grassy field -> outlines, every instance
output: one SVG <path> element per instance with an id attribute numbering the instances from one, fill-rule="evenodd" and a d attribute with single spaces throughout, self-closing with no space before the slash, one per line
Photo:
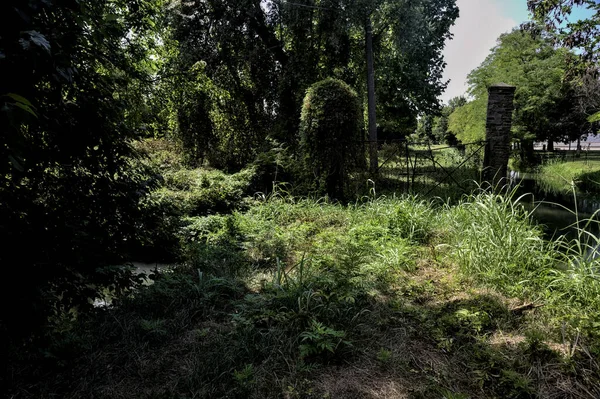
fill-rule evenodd
<path id="1" fill-rule="evenodd" d="M 568 158 L 565 160 L 556 159 L 547 162 L 540 167 L 537 174 L 538 180 L 545 190 L 557 193 L 568 193 L 572 192 L 573 185 L 581 192 L 596 193 L 600 193 L 600 159 L 596 156 L 591 156 L 587 159 L 583 158 L 576 159 Z"/>
<path id="2" fill-rule="evenodd" d="M 587 257 L 580 241 L 543 241 L 541 229 L 533 224 L 530 216 L 513 198 L 481 191 L 452 204 L 410 196 L 366 197 L 352 204 L 334 204 L 326 200 L 296 198 L 275 192 L 267 196 L 245 196 L 253 171 L 230 175 L 199 169 L 190 171 L 170 161 L 167 151 L 152 160 L 165 167 L 165 185 L 150 202 L 176 209 L 164 233 L 172 230 L 179 242 L 179 266 L 154 276 L 154 284 L 140 287 L 133 295 L 117 299 L 113 308 L 98 308 L 94 313 L 62 326 L 43 353 L 32 353 L 16 347 L 10 354 L 9 398 L 61 397 L 66 398 L 480 398 L 596 398 L 600 396 L 600 297 L 599 260 Z"/>

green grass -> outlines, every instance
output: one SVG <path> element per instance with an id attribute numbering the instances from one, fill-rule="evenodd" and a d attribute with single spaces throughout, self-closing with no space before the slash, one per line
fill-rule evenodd
<path id="1" fill-rule="evenodd" d="M 453 397 L 502 398 L 541 397 L 584 397 L 599 394 L 598 344 L 599 300 L 598 261 L 578 257 L 573 242 L 549 243 L 514 198 L 481 192 L 452 205 L 411 196 L 371 199 L 345 206 L 324 201 L 275 196 L 252 202 L 248 209 L 230 214 L 187 217 L 182 235 L 185 265 L 156 277 L 155 283 L 120 301 L 119 306 L 92 314 L 56 336 L 46 351 L 46 363 L 35 363 L 22 352 L 13 353 L 12 393 L 17 397 L 150 397 L 389 397 L 436 398 Z"/>
<path id="2" fill-rule="evenodd" d="M 574 239 L 543 240 L 543 233 L 511 192 L 500 195 L 482 190 L 452 201 L 408 195 L 376 197 L 377 187 L 371 186 L 370 195 L 350 204 L 333 203 L 325 199 L 298 198 L 279 193 L 251 196 L 252 170 L 229 176 L 217 171 L 186 170 L 172 151 L 155 144 L 150 161 L 164 172 L 165 186 L 151 196 L 155 214 L 171 221 L 156 228 L 176 241 L 180 266 L 155 275 L 153 284 L 142 287 L 132 295 L 114 299 L 114 307 L 98 309 L 52 333 L 44 344 L 32 343 L 32 349 L 10 347 L 7 383 L 10 397 L 185 398 L 239 397 L 244 398 L 365 398 L 467 398 L 600 397 L 600 277 L 600 260 L 586 255 L 600 240 L 582 228 Z"/>
<path id="3" fill-rule="evenodd" d="M 580 159 L 573 161 L 552 161 L 540 167 L 537 178 L 544 190 L 557 193 L 570 193 L 573 184 L 577 187 L 580 192 L 600 193 L 600 160 L 590 160 Z"/>
<path id="4" fill-rule="evenodd" d="M 381 194 L 404 193 L 420 194 L 434 197 L 449 198 L 456 202 L 462 194 L 476 188 L 480 178 L 481 158 L 483 152 L 475 154 L 468 153 L 464 154 L 457 149 L 444 146 L 409 146 L 407 158 L 405 145 L 401 143 L 385 144 L 380 151 L 380 174 L 378 184 L 378 189 Z"/>

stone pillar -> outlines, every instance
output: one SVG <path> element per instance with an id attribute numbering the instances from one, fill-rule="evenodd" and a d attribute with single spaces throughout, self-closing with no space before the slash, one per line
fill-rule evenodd
<path id="1" fill-rule="evenodd" d="M 513 103 L 516 87 L 500 83 L 490 87 L 488 90 L 489 97 L 488 102 L 486 128 L 486 145 L 484 157 L 484 162 L 483 179 L 491 183 L 497 188 L 502 188 L 495 186 L 502 185 L 507 176 L 508 162 L 510 154 L 510 134 L 512 119 L 512 114 L 514 107 Z"/>

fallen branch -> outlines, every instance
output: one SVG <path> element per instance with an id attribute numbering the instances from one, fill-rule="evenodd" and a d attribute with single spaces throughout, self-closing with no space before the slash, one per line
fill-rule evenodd
<path id="1" fill-rule="evenodd" d="M 544 304 L 528 303 L 521 305 L 514 308 L 510 309 L 510 312 L 515 313 L 521 313 L 526 310 L 529 310 L 538 308 L 544 306 Z"/>

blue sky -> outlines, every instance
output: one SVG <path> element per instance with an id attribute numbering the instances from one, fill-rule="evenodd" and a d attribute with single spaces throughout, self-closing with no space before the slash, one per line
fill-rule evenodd
<path id="1" fill-rule="evenodd" d="M 529 14 L 527 8 L 527 0 L 456 0 L 460 10 L 460 16 L 452 30 L 454 34 L 454 39 L 446 43 L 444 54 L 447 65 L 444 76 L 444 80 L 451 80 L 446 92 L 441 96 L 442 101 L 446 102 L 453 97 L 465 94 L 467 89 L 466 78 L 469 72 L 481 64 L 494 46 L 499 35 L 506 32 L 528 20 Z M 575 9 L 571 18 L 580 19 L 590 13 L 584 9 Z"/>

